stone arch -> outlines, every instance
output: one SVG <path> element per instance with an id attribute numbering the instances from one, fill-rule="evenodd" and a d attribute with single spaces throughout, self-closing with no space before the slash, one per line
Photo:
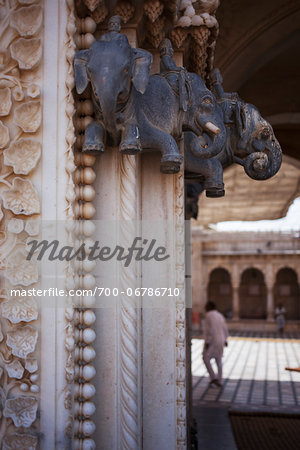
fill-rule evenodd
<path id="1" fill-rule="evenodd" d="M 263 271 L 253 267 L 245 269 L 241 276 L 239 291 L 239 301 L 240 319 L 266 319 L 267 315 L 267 288 L 265 283 L 265 279 Z"/>
<path id="2" fill-rule="evenodd" d="M 232 289 L 231 276 L 228 270 L 222 267 L 217 267 L 212 270 L 209 275 L 209 280 L 207 288 L 207 298 L 212 301 L 216 303 L 217 308 L 225 317 L 230 318 L 232 317 Z"/>
<path id="3" fill-rule="evenodd" d="M 287 266 L 279 269 L 276 275 L 276 280 L 274 286 L 274 296 L 275 306 L 281 303 L 285 307 L 286 311 L 286 320 L 300 320 L 300 295 L 299 280 L 296 271 Z"/>

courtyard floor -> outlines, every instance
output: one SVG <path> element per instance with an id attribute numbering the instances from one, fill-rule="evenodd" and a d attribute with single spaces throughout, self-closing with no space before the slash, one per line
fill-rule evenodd
<path id="1" fill-rule="evenodd" d="M 209 387 L 209 379 L 202 358 L 203 339 L 192 339 L 192 373 L 193 395 L 193 413 L 197 423 L 199 449 L 212 450 L 232 450 L 236 448 L 232 434 L 228 413 L 228 409 L 248 411 L 277 411 L 293 413 L 300 413 L 300 372 L 292 372 L 285 369 L 287 367 L 300 367 L 300 334 L 289 335 L 279 339 L 271 334 L 260 335 L 253 333 L 247 333 L 243 336 L 231 336 L 228 340 L 228 347 L 225 348 L 223 360 L 223 388 Z"/>

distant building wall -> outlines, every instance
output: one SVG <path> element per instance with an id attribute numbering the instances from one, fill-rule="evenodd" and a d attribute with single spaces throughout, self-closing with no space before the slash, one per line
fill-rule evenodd
<path id="1" fill-rule="evenodd" d="M 205 304 L 208 299 L 215 301 L 219 310 L 229 319 L 265 319 L 269 321 L 274 320 L 274 311 L 279 302 L 283 304 L 287 311 L 287 320 L 300 320 L 300 292 L 299 288 L 300 272 L 300 233 L 257 232 L 225 232 L 206 231 L 195 229 L 192 232 L 192 273 L 193 309 L 194 313 L 203 313 Z"/>

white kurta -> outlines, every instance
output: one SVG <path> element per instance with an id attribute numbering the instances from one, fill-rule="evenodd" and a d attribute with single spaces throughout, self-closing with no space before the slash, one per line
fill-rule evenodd
<path id="1" fill-rule="evenodd" d="M 222 359 L 224 346 L 226 342 L 228 335 L 228 331 L 226 323 L 223 315 L 216 310 L 213 310 L 206 313 L 204 328 L 204 342 L 203 359 L 209 373 L 211 379 L 218 379 L 221 383 L 222 375 Z M 213 357 L 216 361 L 218 369 L 218 375 L 216 376 L 211 366 L 210 361 Z M 206 344 L 208 344 L 208 348 L 206 348 Z"/>

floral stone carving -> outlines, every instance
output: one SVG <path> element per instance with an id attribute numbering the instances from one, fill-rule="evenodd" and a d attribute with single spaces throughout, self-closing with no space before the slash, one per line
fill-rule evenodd
<path id="1" fill-rule="evenodd" d="M 6 400 L 5 407 L 3 411 L 3 415 L 8 418 L 12 419 L 16 427 L 20 427 L 22 426 L 26 428 L 30 427 L 35 420 L 37 411 L 38 403 L 37 398 L 21 396 L 16 398 Z M 24 446 L 24 442 L 22 442 L 22 446 L 18 448 L 28 448 Z"/>
<path id="2" fill-rule="evenodd" d="M 40 94 L 40 87 L 38 85 L 34 84 L 33 84 L 29 86 L 28 85 L 27 91 L 27 95 L 32 98 L 35 98 L 39 96 Z"/>
<path id="3" fill-rule="evenodd" d="M 41 40 L 38 38 L 27 39 L 21 38 L 16 41 L 10 46 L 11 57 L 17 61 L 20 69 L 28 70 L 33 68 L 37 66 L 40 61 L 42 53 L 42 49 Z"/>
<path id="4" fill-rule="evenodd" d="M 37 343 L 38 333 L 36 329 L 28 325 L 17 328 L 11 331 L 7 331 L 7 344 L 12 350 L 12 354 L 21 358 L 26 358 L 28 354 L 32 353 L 35 349 L 36 343 Z"/>
<path id="5" fill-rule="evenodd" d="M 24 224 L 23 220 L 15 218 L 12 219 L 8 221 L 7 230 L 12 233 L 17 234 L 21 233 L 22 232 L 24 228 Z"/>
<path id="6" fill-rule="evenodd" d="M 26 139 L 22 138 L 17 141 L 10 144 L 9 148 L 3 152 L 4 156 L 4 164 L 13 167 L 16 174 L 21 174 L 26 175 L 36 166 L 41 154 L 41 145 L 38 141 L 31 139 Z"/>
<path id="7" fill-rule="evenodd" d="M 1 120 L 0 121 L 0 148 L 2 148 L 6 147 L 9 141 L 9 131 L 7 127 L 3 124 Z"/>
<path id="8" fill-rule="evenodd" d="M 37 5 L 31 5 L 33 6 L 25 7 L 21 8 L 11 14 L 10 19 L 10 25 L 17 30 L 20 35 L 24 37 L 32 36 L 40 29 L 42 22 L 42 8 Z"/>
<path id="9" fill-rule="evenodd" d="M 36 214 L 40 213 L 40 205 L 37 193 L 31 181 L 29 180 L 16 177 L 13 181 L 11 189 L 7 191 L 3 191 L 2 194 L 4 207 L 11 210 L 16 215 L 20 214 L 29 215 Z"/>
<path id="10" fill-rule="evenodd" d="M 19 360 L 14 360 L 12 363 L 4 365 L 9 377 L 12 378 L 21 379 L 23 375 L 24 371 L 24 369 L 22 365 Z"/>
<path id="11" fill-rule="evenodd" d="M 0 89 L 0 116 L 7 116 L 10 112 L 12 104 L 11 95 L 11 90 L 7 87 Z"/>
<path id="12" fill-rule="evenodd" d="M 27 220 L 25 226 L 25 231 L 31 236 L 35 236 L 39 234 L 40 225 L 40 221 L 38 220 Z"/>
<path id="13" fill-rule="evenodd" d="M 17 125 L 22 128 L 24 132 L 32 133 L 36 132 L 39 128 L 41 123 L 41 109 L 39 101 L 29 101 L 18 106 L 15 110 L 14 116 L 14 120 Z"/>
<path id="14" fill-rule="evenodd" d="M 35 450 L 38 442 L 37 437 L 31 435 L 25 434 L 14 433 L 4 437 L 3 443 L 3 450 L 19 450 L 22 448 L 26 448 L 26 450 Z"/>
<path id="15" fill-rule="evenodd" d="M 14 285 L 20 284 L 24 286 L 28 286 L 38 281 L 38 271 L 37 266 L 35 261 L 26 261 L 26 255 L 20 250 L 15 250 L 7 259 L 7 267 L 5 273 L 5 277 Z"/>
<path id="16" fill-rule="evenodd" d="M 37 359 L 27 358 L 25 362 L 25 368 L 28 372 L 33 373 L 37 371 L 38 369 L 38 363 Z"/>
<path id="17" fill-rule="evenodd" d="M 38 312 L 36 303 L 34 299 L 30 297 L 14 297 L 2 303 L 1 307 L 2 309 L 2 315 L 11 322 L 15 324 L 21 322 L 29 322 L 33 320 L 36 320 L 38 316 Z"/>

